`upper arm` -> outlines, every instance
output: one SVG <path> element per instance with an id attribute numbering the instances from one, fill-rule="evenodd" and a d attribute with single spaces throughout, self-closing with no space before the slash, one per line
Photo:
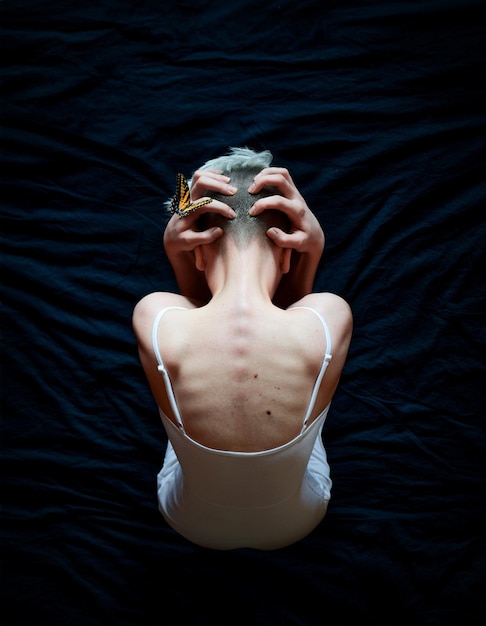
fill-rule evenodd
<path id="1" fill-rule="evenodd" d="M 324 319 L 329 329 L 331 335 L 332 345 L 332 351 L 334 366 L 342 369 L 346 358 L 353 331 L 353 317 L 351 309 L 348 303 L 341 297 L 332 293 L 314 293 L 306 296 L 291 306 L 307 306 L 312 308 L 318 312 Z"/>
<path id="2" fill-rule="evenodd" d="M 178 306 L 186 308 L 195 308 L 196 306 L 194 302 L 181 295 L 168 292 L 154 292 L 145 296 L 135 305 L 132 316 L 132 326 L 140 348 L 143 349 L 148 343 L 150 346 L 152 327 L 157 315 L 162 309 L 173 306 Z"/>
<path id="3" fill-rule="evenodd" d="M 352 334 L 353 322 L 351 308 L 343 298 L 331 293 L 314 293 L 308 295 L 296 302 L 290 307 L 310 307 L 324 319 L 329 330 L 332 345 L 330 350 L 332 357 L 320 386 L 319 393 L 315 409 L 317 415 L 331 401 L 339 383 L 342 371 L 345 364 Z M 314 355 L 315 363 L 323 358 L 323 344 L 314 340 L 309 345 L 309 353 Z"/>

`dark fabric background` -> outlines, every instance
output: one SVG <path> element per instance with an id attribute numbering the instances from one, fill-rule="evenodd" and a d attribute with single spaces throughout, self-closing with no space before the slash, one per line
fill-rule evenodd
<path id="1" fill-rule="evenodd" d="M 353 623 L 395 626 L 470 626 L 485 623 L 484 391 L 485 387 L 484 263 L 486 183 L 485 32 L 481 1 L 463 0 L 221 2 L 202 0 L 79 3 L 5 0 L 0 3 L 2 63 L 2 423 L 2 619 L 4 626 L 125 626 L 250 624 L 261 626 L 320 626 Z M 354 309 L 355 331 L 344 375 L 324 429 L 334 485 L 328 516 L 310 536 L 289 548 L 269 553 L 246 550 L 223 553 L 192 546 L 168 528 L 157 510 L 155 477 L 165 454 L 165 435 L 138 360 L 131 324 L 132 306 L 149 291 L 177 289 L 160 241 L 166 220 L 163 203 L 173 192 L 177 171 L 190 175 L 200 163 L 241 145 L 273 151 L 275 165 L 286 166 L 326 231 L 327 243 L 314 288 L 342 294 Z"/>

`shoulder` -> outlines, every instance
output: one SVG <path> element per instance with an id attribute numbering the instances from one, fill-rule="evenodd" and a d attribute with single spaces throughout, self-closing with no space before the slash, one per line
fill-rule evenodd
<path id="1" fill-rule="evenodd" d="M 309 294 L 293 304 L 288 308 L 299 307 L 309 307 L 313 309 L 323 317 L 328 327 L 332 337 L 335 348 L 339 346 L 346 352 L 350 342 L 353 329 L 353 317 L 351 308 L 345 299 L 335 294 L 327 292 Z"/>
<path id="2" fill-rule="evenodd" d="M 186 308 L 197 308 L 195 302 L 181 295 L 168 292 L 153 292 L 143 297 L 134 307 L 132 318 L 132 323 L 135 333 L 139 339 L 151 331 L 152 326 L 158 313 L 165 308 L 174 306 L 178 306 Z"/>
<path id="3" fill-rule="evenodd" d="M 339 321 L 346 325 L 353 322 L 352 309 L 345 299 L 333 293 L 327 292 L 315 293 L 307 295 L 290 306 L 289 308 L 304 306 L 312 308 L 324 317 L 326 321 L 335 323 Z"/>

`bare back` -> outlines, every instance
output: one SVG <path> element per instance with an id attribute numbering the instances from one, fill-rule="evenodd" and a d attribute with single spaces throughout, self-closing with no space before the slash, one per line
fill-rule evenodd
<path id="1" fill-rule="evenodd" d="M 159 349 L 171 380 L 176 400 L 188 435 L 203 445 L 218 449 L 251 452 L 274 448 L 291 440 L 300 432 L 313 388 L 326 350 L 326 340 L 322 324 L 312 312 L 300 309 L 284 311 L 272 305 L 264 305 L 257 308 L 242 305 L 214 306 L 210 304 L 200 308 L 167 310 L 160 324 L 157 337 Z M 165 414 L 174 421 L 174 416 L 147 336 L 145 331 L 140 343 L 142 362 L 156 401 Z M 311 420 L 321 413 L 330 401 L 337 385 L 342 365 L 337 362 L 330 367 L 322 382 Z"/>

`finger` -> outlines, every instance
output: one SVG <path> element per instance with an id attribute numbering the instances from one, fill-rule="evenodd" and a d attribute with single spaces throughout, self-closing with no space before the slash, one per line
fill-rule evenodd
<path id="1" fill-rule="evenodd" d="M 249 188 L 249 192 L 253 194 L 259 192 L 265 187 L 274 187 L 278 189 L 281 194 L 287 197 L 291 197 L 298 192 L 288 171 L 284 168 L 266 168 L 256 175 L 252 184 Z"/>
<path id="2" fill-rule="evenodd" d="M 213 227 L 203 231 L 187 230 L 180 234 L 178 241 L 181 248 L 187 251 L 192 250 L 199 245 L 204 245 L 209 244 L 218 239 L 223 234 L 223 230 L 218 227 Z"/>
<path id="3" fill-rule="evenodd" d="M 289 180 L 292 180 L 289 170 L 287 168 L 279 167 L 271 166 L 273 167 L 268 167 L 261 170 L 255 177 L 256 178 L 262 176 L 273 175 L 277 174 L 282 176 Z"/>
<path id="4" fill-rule="evenodd" d="M 236 216 L 236 212 L 230 206 L 223 202 L 209 198 L 207 198 L 212 200 L 211 204 L 206 205 L 198 210 L 193 212 L 191 215 L 194 215 L 196 220 L 203 213 L 216 213 L 230 219 L 232 219 Z"/>
<path id="5" fill-rule="evenodd" d="M 231 196 L 235 194 L 237 190 L 232 184 L 231 186 L 229 177 L 214 173 L 214 172 L 204 170 L 203 172 L 198 172 L 191 181 L 191 199 L 194 200 L 200 199 L 208 191 L 212 191 Z"/>
<path id="6" fill-rule="evenodd" d="M 202 168 L 195 171 L 192 178 L 194 181 L 202 176 L 209 176 L 229 182 L 230 178 L 229 176 L 223 174 L 219 171 L 215 169 L 211 168 Z"/>
<path id="7" fill-rule="evenodd" d="M 223 229 L 219 227 L 215 227 L 199 232 L 194 232 L 194 233 L 191 239 L 194 246 L 201 245 L 205 245 L 210 244 L 219 238 L 223 235 Z"/>
<path id="8" fill-rule="evenodd" d="M 198 170 L 193 174 L 192 178 L 188 179 L 188 183 L 192 186 L 198 184 L 201 179 L 205 179 L 206 181 L 210 179 L 216 182 L 224 184 L 228 184 L 230 181 L 230 177 L 217 172 L 212 170 Z"/>
<path id="9" fill-rule="evenodd" d="M 305 205 L 292 199 L 288 199 L 283 196 L 278 195 L 274 195 L 258 199 L 250 209 L 249 212 L 251 216 L 256 216 L 269 209 L 278 210 L 283 212 L 293 221 L 298 221 L 305 215 Z"/>
<path id="10" fill-rule="evenodd" d="M 235 211 L 230 207 L 224 203 L 214 200 L 209 204 L 204 206 L 181 217 L 175 214 L 172 216 L 167 225 L 164 236 L 168 239 L 183 239 L 186 244 L 192 243 L 191 234 L 200 232 L 195 229 L 199 218 L 205 213 L 213 213 L 218 214 L 227 219 L 233 219 L 236 215 Z"/>
<path id="11" fill-rule="evenodd" d="M 230 179 L 228 175 L 223 175 L 221 172 L 214 169 L 199 169 L 194 172 L 192 176 L 188 181 L 196 182 L 202 177 L 208 177 L 228 183 Z"/>
<path id="12" fill-rule="evenodd" d="M 271 239 L 273 243 L 282 248 L 290 248 L 295 250 L 300 251 L 304 240 L 303 234 L 299 231 L 292 233 L 286 233 L 280 229 L 276 227 L 270 227 L 266 232 L 267 236 Z"/>

